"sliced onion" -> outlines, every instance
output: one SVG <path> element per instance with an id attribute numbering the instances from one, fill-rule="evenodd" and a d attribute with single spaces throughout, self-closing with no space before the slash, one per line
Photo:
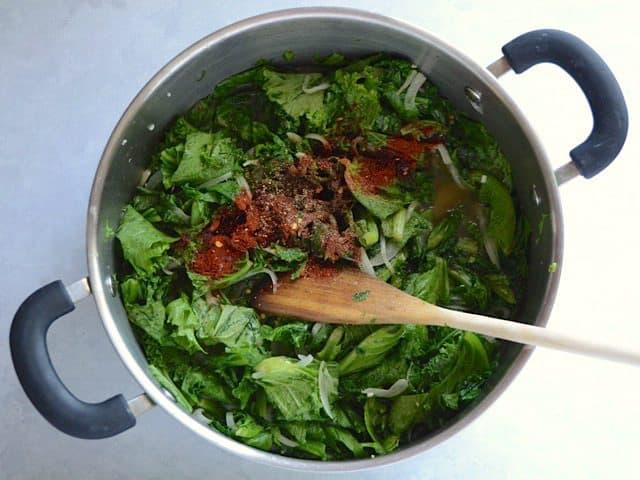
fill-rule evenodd
<path id="1" fill-rule="evenodd" d="M 273 287 L 272 288 L 273 293 L 276 293 L 278 286 L 278 281 L 277 276 L 273 270 L 266 268 L 262 268 L 264 269 L 257 270 L 249 273 L 239 279 L 234 283 L 238 283 L 256 275 L 258 275 L 263 273 L 268 274 L 272 282 Z"/>
<path id="2" fill-rule="evenodd" d="M 235 431 L 236 429 L 236 425 L 232 411 L 227 411 L 225 417 L 226 425 L 230 430 Z"/>
<path id="3" fill-rule="evenodd" d="M 394 270 L 387 255 L 386 244 L 386 240 L 384 234 L 382 234 L 381 233 L 379 243 L 380 241 L 380 253 L 384 264 L 389 270 L 392 274 L 396 272 Z"/>
<path id="4" fill-rule="evenodd" d="M 408 87 L 407 92 L 404 99 L 404 105 L 405 109 L 409 110 L 415 108 L 415 101 L 417 94 L 419 90 L 426 81 L 426 76 L 419 72 L 418 72 L 412 80 Z"/>
<path id="5" fill-rule="evenodd" d="M 146 169 L 142 172 L 141 177 L 138 186 L 144 186 L 151 175 L 151 171 L 148 169 Z"/>
<path id="6" fill-rule="evenodd" d="M 215 178 L 201 184 L 196 188 L 200 189 L 205 189 L 223 182 L 233 177 L 233 173 L 232 172 L 228 172 L 216 178 Z"/>
<path id="7" fill-rule="evenodd" d="M 443 144 L 438 144 L 435 148 L 439 153 L 441 157 L 443 162 L 449 171 L 450 174 L 455 183 L 462 189 L 466 189 L 461 177 L 446 148 Z"/>
<path id="8" fill-rule="evenodd" d="M 301 143 L 303 139 L 302 138 L 301 136 L 294 132 L 286 132 L 286 135 L 289 140 L 293 143 L 297 144 Z"/>
<path id="9" fill-rule="evenodd" d="M 283 445 L 292 448 L 297 448 L 299 444 L 293 440 L 290 439 L 286 437 L 280 433 L 278 433 L 277 438 L 278 441 Z"/>
<path id="10" fill-rule="evenodd" d="M 236 177 L 236 180 L 241 189 L 241 190 L 245 190 L 250 199 L 252 199 L 252 194 L 251 190 L 247 181 L 243 176 L 240 175 Z"/>
<path id="11" fill-rule="evenodd" d="M 367 254 L 365 249 L 361 247 L 360 256 L 359 268 L 364 272 L 374 277 L 376 276 L 374 268 Z"/>
<path id="12" fill-rule="evenodd" d="M 386 262 L 383 256 L 382 251 L 382 244 L 381 247 L 381 251 L 376 256 L 371 259 L 372 266 L 376 267 L 384 264 L 385 266 L 399 253 L 403 246 L 401 243 L 393 241 L 385 242 L 385 246 Z M 379 236 L 382 240 L 383 235 Z"/>
<path id="13" fill-rule="evenodd" d="M 321 329 L 323 325 L 323 323 L 317 322 L 315 322 L 311 330 L 311 334 L 313 338 L 314 337 L 317 336 Z"/>
<path id="14" fill-rule="evenodd" d="M 391 398 L 401 394 L 408 388 L 408 381 L 405 379 L 398 379 L 392 386 L 387 389 L 377 388 L 367 388 L 361 391 L 368 397 Z"/>
<path id="15" fill-rule="evenodd" d="M 313 87 L 307 87 L 310 77 L 309 75 L 306 75 L 303 82 L 302 89 L 304 93 L 309 94 L 328 89 L 330 86 L 330 84 L 326 82 Z"/>
<path id="16" fill-rule="evenodd" d="M 245 161 L 242 165 L 244 167 L 255 165 L 257 165 L 260 163 L 259 160 L 255 159 L 256 160 L 249 160 Z"/>
<path id="17" fill-rule="evenodd" d="M 314 359 L 313 355 L 309 354 L 310 355 L 304 355 L 298 354 L 299 361 L 298 361 L 296 365 L 300 367 L 305 367 L 312 363 Z"/>
<path id="18" fill-rule="evenodd" d="M 322 361 L 319 368 L 318 374 L 318 378 L 319 394 L 320 398 L 323 408 L 328 416 L 332 419 L 334 418 L 329 399 L 329 394 L 330 384 L 333 380 L 328 371 L 326 364 L 326 362 Z"/>
<path id="19" fill-rule="evenodd" d="M 275 294 L 277 291 L 278 285 L 278 281 L 276 273 L 272 270 L 264 268 L 263 271 L 265 273 L 269 276 L 272 282 L 272 292 Z"/>
<path id="20" fill-rule="evenodd" d="M 330 150 L 331 145 L 330 144 L 328 140 L 323 136 L 318 134 L 310 133 L 305 135 L 305 138 L 309 139 L 316 140 L 322 143 L 325 149 Z"/>
<path id="21" fill-rule="evenodd" d="M 496 267 L 500 268 L 499 261 L 499 257 L 496 245 L 493 239 L 490 238 L 487 232 L 486 224 L 486 220 L 484 214 L 481 209 L 478 209 L 478 224 L 482 234 L 483 238 L 483 243 L 488 256 L 491 261 Z"/>
<path id="22" fill-rule="evenodd" d="M 411 83 L 414 79 L 417 74 L 417 70 L 412 70 L 410 74 L 409 74 L 404 82 L 397 92 L 399 94 L 401 94 Z"/>
<path id="23" fill-rule="evenodd" d="M 308 94 L 314 93 L 325 90 L 329 88 L 330 88 L 330 84 L 326 82 L 324 83 L 318 84 L 317 86 L 309 88 L 303 91 Z"/>
<path id="24" fill-rule="evenodd" d="M 192 412 L 191 416 L 200 423 L 207 426 L 212 422 L 205 416 L 203 412 L 204 412 L 202 408 L 198 408 Z"/>

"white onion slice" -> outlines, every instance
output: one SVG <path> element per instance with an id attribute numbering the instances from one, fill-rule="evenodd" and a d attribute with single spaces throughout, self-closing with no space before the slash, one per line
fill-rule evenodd
<path id="1" fill-rule="evenodd" d="M 264 273 L 269 276 L 271 280 L 273 285 L 272 289 L 273 293 L 276 293 L 278 286 L 278 281 L 276 273 L 272 269 L 264 268 L 259 270 L 249 273 L 241 278 L 234 283 L 237 283 L 243 281 L 253 276 L 258 275 Z"/>
<path id="2" fill-rule="evenodd" d="M 398 379 L 392 386 L 387 389 L 377 388 L 367 388 L 361 391 L 368 397 L 391 398 L 401 394 L 408 388 L 408 381 L 405 379 Z"/>
<path id="3" fill-rule="evenodd" d="M 498 251 L 495 242 L 489 236 L 487 232 L 486 225 L 486 220 L 484 215 L 481 209 L 478 209 L 478 224 L 482 234 L 483 238 L 483 243 L 488 256 L 491 261 L 496 267 L 500 268 Z"/>
<path id="4" fill-rule="evenodd" d="M 225 417 L 226 425 L 230 430 L 235 431 L 236 429 L 236 425 L 232 411 L 227 411 Z"/>
<path id="5" fill-rule="evenodd" d="M 144 186 L 151 175 L 151 170 L 147 169 L 146 169 L 142 172 L 141 177 L 138 186 Z"/>
<path id="6" fill-rule="evenodd" d="M 250 166 L 257 165 L 260 163 L 259 160 L 255 159 L 256 160 L 249 160 L 245 161 L 242 165 L 244 167 Z"/>
<path id="7" fill-rule="evenodd" d="M 325 90 L 329 88 L 330 84 L 326 82 L 313 87 L 308 88 L 308 84 L 310 77 L 309 75 L 306 75 L 303 82 L 302 89 L 304 93 L 309 94 L 316 93 L 316 92 Z"/>
<path id="8" fill-rule="evenodd" d="M 360 256 L 359 268 L 364 272 L 374 277 L 376 276 L 374 268 L 367 254 L 365 249 L 361 247 Z"/>
<path id="9" fill-rule="evenodd" d="M 399 253 L 403 245 L 400 243 L 393 241 L 385 242 L 385 247 L 386 259 L 389 263 Z M 385 259 L 382 254 L 382 244 L 381 246 L 381 252 L 371 259 L 372 266 L 376 267 L 382 265 L 386 265 Z M 384 235 L 381 235 L 381 240 Z"/>
<path id="10" fill-rule="evenodd" d="M 305 138 L 309 139 L 316 140 L 322 143 L 324 147 L 328 150 L 330 149 L 330 144 L 328 140 L 323 136 L 318 134 L 313 133 L 305 134 Z"/>
<path id="11" fill-rule="evenodd" d="M 466 187 L 463 182 L 461 177 L 446 148 L 443 144 L 438 144 L 435 148 L 439 153 L 453 180 L 460 188 L 465 189 Z"/>
<path id="12" fill-rule="evenodd" d="M 267 269 L 266 268 L 262 270 L 270 277 L 270 278 L 272 282 L 272 292 L 275 294 L 277 291 L 278 285 L 278 281 L 277 276 L 273 270 Z"/>
<path id="13" fill-rule="evenodd" d="M 412 70 L 410 74 L 409 74 L 404 82 L 397 92 L 399 94 L 401 94 L 411 83 L 414 79 L 417 74 L 417 70 Z"/>
<path id="14" fill-rule="evenodd" d="M 323 408 L 328 416 L 332 419 L 334 418 L 329 399 L 329 392 L 330 384 L 333 380 L 329 373 L 325 362 L 322 361 L 319 368 L 318 374 L 318 378 L 319 394 L 320 398 Z"/>
<path id="15" fill-rule="evenodd" d="M 426 81 L 426 76 L 419 72 L 418 72 L 412 80 L 408 87 L 407 92 L 404 99 L 404 106 L 407 110 L 415 108 L 415 101 L 417 94 L 419 90 Z"/>
<path id="16" fill-rule="evenodd" d="M 205 189 L 223 182 L 233 177 L 233 173 L 232 172 L 228 172 L 216 178 L 215 178 L 201 184 L 196 188 L 200 189 Z"/>
<path id="17" fill-rule="evenodd" d="M 302 138 L 301 136 L 294 132 L 286 132 L 286 135 L 289 140 L 293 143 L 297 144 L 301 143 L 303 139 Z"/>
<path id="18" fill-rule="evenodd" d="M 241 190 L 245 190 L 250 199 L 252 199 L 252 194 L 251 190 L 247 181 L 243 176 L 240 175 L 236 177 L 236 180 L 241 189 Z"/>
<path id="19" fill-rule="evenodd" d="M 299 444 L 293 440 L 290 439 L 286 437 L 280 433 L 278 433 L 277 440 L 283 445 L 292 448 L 297 448 Z"/>
<path id="20" fill-rule="evenodd" d="M 384 264 L 389 270 L 392 274 L 396 272 L 394 270 L 387 255 L 386 244 L 386 240 L 384 234 L 382 234 L 381 233 L 379 243 L 380 241 L 380 253 Z"/>
<path id="21" fill-rule="evenodd" d="M 191 416 L 200 423 L 206 426 L 207 426 L 212 422 L 202 413 L 204 412 L 202 408 L 198 408 L 192 412 Z"/>
<path id="22" fill-rule="evenodd" d="M 298 361 L 296 365 L 300 367 L 305 367 L 312 363 L 314 359 L 313 355 L 309 354 L 310 355 L 304 355 L 298 354 L 299 361 Z"/>
<path id="23" fill-rule="evenodd" d="M 323 325 L 323 323 L 317 322 L 315 322 L 311 330 L 311 334 L 313 338 L 314 337 L 317 336 L 321 329 Z"/>

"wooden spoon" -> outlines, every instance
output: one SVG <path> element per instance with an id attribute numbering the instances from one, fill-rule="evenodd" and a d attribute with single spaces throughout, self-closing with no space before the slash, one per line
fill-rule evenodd
<path id="1" fill-rule="evenodd" d="M 346 268 L 329 277 L 303 278 L 293 281 L 284 279 L 280 281 L 276 293 L 270 288 L 261 288 L 252 301 L 255 308 L 264 312 L 318 322 L 337 324 L 409 324 L 447 326 L 523 344 L 546 347 L 640 366 L 640 352 L 617 345 L 606 345 L 572 334 L 551 331 L 544 328 L 485 316 L 442 308 L 425 302 L 356 269 Z"/>

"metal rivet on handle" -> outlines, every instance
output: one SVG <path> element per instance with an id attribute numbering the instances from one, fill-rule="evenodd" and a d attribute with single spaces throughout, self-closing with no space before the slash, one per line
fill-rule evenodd
<path id="1" fill-rule="evenodd" d="M 464 88 L 465 95 L 473 108 L 478 112 L 482 114 L 483 110 L 481 101 L 482 95 L 480 91 L 469 86 Z"/>

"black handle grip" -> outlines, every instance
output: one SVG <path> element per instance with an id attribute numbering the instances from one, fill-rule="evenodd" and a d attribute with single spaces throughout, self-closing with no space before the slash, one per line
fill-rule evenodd
<path id="1" fill-rule="evenodd" d="M 46 420 L 58 429 L 72 436 L 87 439 L 97 439 L 113 436 L 135 425 L 136 420 L 123 396 L 117 395 L 103 402 L 94 404 L 81 401 L 72 394 L 62 382 L 51 363 L 46 342 L 46 335 L 49 327 L 58 318 L 72 311 L 75 307 L 64 285 L 58 280 L 37 290 L 24 301 L 14 316 L 10 331 L 10 346 L 13 363 L 19 380 L 29 399 Z"/>
<path id="2" fill-rule="evenodd" d="M 593 116 L 593 128 L 587 139 L 580 145 L 571 150 L 570 155 L 579 172 L 586 178 L 591 178 L 608 166 L 615 158 L 621 149 L 626 139 L 628 127 L 628 114 L 626 104 L 619 85 L 611 71 L 600 56 L 590 47 L 574 35 L 558 30 L 544 29 L 525 33 L 503 46 L 502 51 L 509 64 L 516 73 L 522 73 L 532 66 L 541 63 L 552 63 L 564 69 L 578 84 L 588 100 Z"/>

